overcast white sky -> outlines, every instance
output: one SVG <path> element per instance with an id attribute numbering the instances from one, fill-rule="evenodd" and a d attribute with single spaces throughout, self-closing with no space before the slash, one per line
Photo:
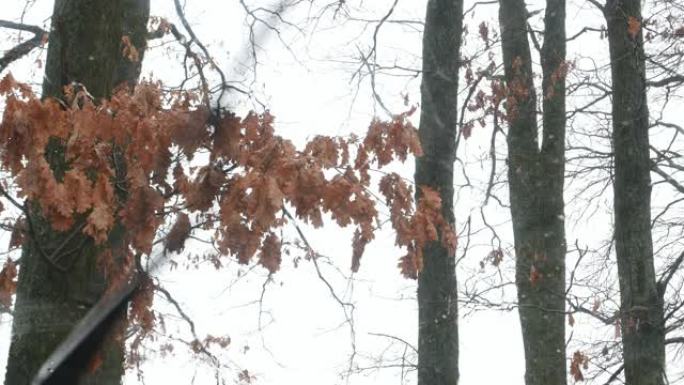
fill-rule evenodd
<path id="1" fill-rule="evenodd" d="M 159 280 L 172 292 L 195 322 L 200 337 L 229 335 L 233 341 L 228 349 L 212 349 L 226 367 L 221 374 L 230 384 L 244 368 L 256 377 L 256 384 L 334 384 L 415 383 L 415 372 L 409 372 L 403 382 L 399 367 L 365 371 L 344 377 L 355 344 L 354 369 L 386 364 L 396 365 L 405 350 L 403 344 L 378 334 L 394 336 L 415 344 L 417 332 L 415 282 L 403 279 L 395 267 L 400 251 L 393 247 L 393 235 L 386 230 L 367 248 L 360 272 L 349 279 L 351 232 L 331 226 L 319 230 L 306 229 L 315 250 L 331 259 L 319 262 L 323 273 L 341 298 L 354 303 L 354 340 L 341 309 L 309 261 L 293 262 L 301 253 L 295 252 L 284 259 L 283 268 L 264 286 L 267 276 L 262 269 L 239 266 L 225 257 L 226 267 L 218 271 L 207 265 L 159 272 Z M 277 133 L 299 143 L 318 134 L 363 134 L 372 116 L 387 117 L 373 100 L 368 75 L 360 83 L 353 73 L 360 66 L 359 51 L 368 52 L 375 25 L 325 14 L 319 22 L 306 19 L 320 13 L 320 6 L 301 5 L 284 16 L 303 30 L 280 24 L 282 36 L 261 28 L 256 77 L 249 66 L 247 18 L 238 0 L 187 0 L 186 10 L 189 21 L 226 74 L 251 89 L 276 117 Z M 480 211 L 489 171 L 488 153 L 491 127 L 476 127 L 472 138 L 460 147 L 460 156 L 466 161 L 472 186 L 460 189 L 455 210 L 460 230 L 471 215 L 474 234 L 468 255 L 458 266 L 461 291 L 512 280 L 512 264 L 509 212 L 491 201 L 482 211 L 496 228 L 506 255 L 500 272 L 489 265 L 482 271 L 478 264 L 497 243 L 482 222 Z M 506 383 L 513 385 L 523 384 L 524 363 L 517 311 L 474 311 L 464 308 L 460 322 L 462 385 Z M 149 343 L 150 354 L 143 367 L 146 383 L 212 383 L 214 369 L 173 338 L 191 339 L 187 326 L 161 296 L 155 298 L 157 308 L 164 316 L 166 328 Z M 607 213 L 612 204 L 610 191 L 590 205 L 581 199 L 575 200 L 571 184 L 567 199 L 568 243 L 594 248 L 610 237 L 611 219 Z M 420 69 L 421 25 L 386 23 L 378 33 L 378 61 L 386 65 Z M 145 58 L 143 75 L 175 86 L 183 75 L 179 62 L 181 49 L 167 38 L 162 45 L 155 41 Z M 407 94 L 411 104 L 418 104 L 420 78 L 396 70 L 392 76 L 378 76 L 375 81 L 379 95 L 392 112 L 404 111 L 403 95 Z M 567 55 L 580 69 L 606 65 L 607 43 L 594 34 L 571 41 Z M 469 55 L 482 48 L 476 30 L 483 20 L 496 30 L 497 5 L 485 5 L 466 17 L 469 34 L 463 51 Z M 602 26 L 598 13 L 583 1 L 569 1 L 567 26 L 570 36 L 586 25 Z M 572 340 L 615 340 L 610 327 L 601 327 L 578 315 Z M 37 52 L 11 66 L 16 78 L 39 83 L 42 70 L 35 62 L 42 53 Z M 390 20 L 423 20 L 425 0 L 401 0 Z M 393 1 L 362 1 L 364 9 L 354 7 L 357 1 L 348 1 L 356 19 L 380 19 Z M 34 0 L 26 13 L 25 23 L 48 26 L 52 5 L 51 0 Z M 4 378 L 4 365 L 9 345 L 10 317 L 0 314 L 0 378 Z M 177 23 L 172 0 L 152 0 L 152 13 Z M 25 0 L 4 0 L 2 18 L 19 21 Z M 236 95 L 225 102 L 243 112 L 259 105 Z M 499 302 L 515 298 L 511 287 L 490 293 L 487 298 Z M 188 246 L 186 254 L 202 254 L 208 250 L 200 241 Z M 164 355 L 153 352 L 166 343 L 174 343 L 174 352 Z M 413 163 L 395 167 L 407 178 L 412 178 Z M 125 385 L 141 384 L 134 370 L 125 378 Z M 544 9 L 544 0 L 527 1 L 529 10 Z M 6 31 L 0 31 L 0 50 L 9 47 Z M 578 118 L 573 125 L 598 124 L 590 118 Z M 505 184 L 494 190 L 507 201 Z M 505 157 L 503 140 L 498 140 L 499 157 Z M 415 354 L 408 348 L 405 356 L 415 363 Z M 568 255 L 568 266 L 574 265 L 576 254 Z M 457 185 L 465 184 L 460 170 Z M 246 4 L 271 4 L 255 0 Z M 598 255 L 591 265 L 600 266 Z M 260 309 L 261 287 L 265 289 Z M 531 21 L 541 25 L 539 16 Z M 579 104 L 579 96 L 569 102 Z M 577 212 L 588 210 L 582 218 Z M 467 9 L 475 1 L 466 1 Z"/>

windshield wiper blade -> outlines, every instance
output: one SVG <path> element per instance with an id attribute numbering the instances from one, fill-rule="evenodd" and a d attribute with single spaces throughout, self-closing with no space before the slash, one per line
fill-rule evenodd
<path id="1" fill-rule="evenodd" d="M 67 337 L 55 350 L 43 364 L 30 385 L 52 385 L 65 384 L 64 380 L 74 381 L 76 375 L 88 364 L 89 354 L 94 352 L 86 352 L 84 359 L 73 360 L 78 354 L 80 349 L 87 345 L 86 341 L 97 334 L 103 334 L 111 328 L 115 317 L 112 317 L 118 309 L 125 308 L 133 293 L 141 282 L 141 273 L 136 273 L 127 283 L 101 298 L 75 326 Z"/>

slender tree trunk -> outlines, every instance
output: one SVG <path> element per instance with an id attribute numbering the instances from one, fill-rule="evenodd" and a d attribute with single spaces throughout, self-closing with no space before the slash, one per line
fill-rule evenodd
<path id="1" fill-rule="evenodd" d="M 453 200 L 453 166 L 456 154 L 455 141 L 457 130 L 457 105 L 459 57 L 463 24 L 463 0 L 428 0 L 423 43 L 423 74 L 421 90 L 421 113 L 419 133 L 424 155 L 416 160 L 415 182 L 417 186 L 429 186 L 440 193 L 442 201 L 442 214 L 449 224 L 454 225 Z M 458 363 L 458 333 L 457 290 L 454 254 L 449 252 L 440 242 L 434 242 L 424 249 L 424 265 L 418 279 L 419 333 L 418 385 L 457 385 L 459 376 Z"/>
<path id="2" fill-rule="evenodd" d="M 31 219 L 34 229 L 31 239 L 24 245 L 19 276 L 10 350 L 5 381 L 5 385 L 24 385 L 29 383 L 45 360 L 94 303 L 100 298 L 107 286 L 107 282 L 98 266 L 97 251 L 91 240 L 81 235 L 79 229 L 72 230 L 80 234 L 68 240 L 66 247 L 61 247 L 69 233 L 55 233 L 42 217 L 38 205 L 31 205 Z M 43 97 L 62 97 L 63 86 L 76 82 L 83 84 L 95 98 L 107 97 L 114 87 L 123 82 L 134 83 L 137 79 L 145 46 L 146 26 L 149 13 L 149 0 L 55 0 L 43 88 Z M 123 373 L 124 343 L 122 335 L 114 333 L 100 340 L 98 358 L 86 357 L 60 379 L 60 383 L 77 385 L 86 384 L 100 385 L 119 384 Z M 62 146 L 58 143 L 50 143 L 45 153 L 56 176 L 60 179 L 66 169 Z M 138 62 L 132 61 L 122 55 L 124 36 L 129 36 L 131 44 L 138 50 Z M 64 273 L 47 263 L 37 248 L 38 243 L 47 254 L 59 249 L 63 251 L 54 256 L 55 262 L 67 269 Z M 125 325 L 122 314 L 118 331 Z"/>
<path id="3" fill-rule="evenodd" d="M 565 318 L 565 262 L 566 246 L 564 224 L 564 203 L 563 199 L 565 150 L 565 0 L 547 0 L 544 40 L 541 56 L 543 76 L 542 86 L 543 120 L 542 144 L 539 148 L 536 109 L 536 98 L 527 28 L 527 11 L 523 0 L 501 0 L 499 14 L 506 79 L 508 88 L 507 113 L 509 123 L 508 142 L 508 177 L 516 256 L 516 281 L 526 365 L 525 379 L 526 385 L 566 385 Z"/>
<path id="4" fill-rule="evenodd" d="M 642 29 L 641 0 L 608 0 L 604 9 L 608 30 L 612 75 L 613 106 L 612 110 L 613 126 L 613 145 L 615 157 L 614 194 L 615 240 L 621 298 L 621 314 L 625 383 L 629 385 L 664 385 L 665 350 L 664 345 L 663 304 L 657 288 L 652 245 L 650 201 L 651 188 L 648 128 L 649 124 Z"/>

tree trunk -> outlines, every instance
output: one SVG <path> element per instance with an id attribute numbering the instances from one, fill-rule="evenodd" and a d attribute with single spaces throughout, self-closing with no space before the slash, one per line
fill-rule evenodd
<path id="1" fill-rule="evenodd" d="M 91 240 L 80 234 L 79 228 L 73 230 L 76 235 L 65 242 L 71 232 L 57 233 L 43 220 L 38 205 L 31 205 L 31 221 L 34 227 L 32 237 L 24 244 L 19 275 L 10 350 L 5 381 L 5 385 L 24 385 L 29 383 L 45 360 L 89 309 L 102 295 L 108 284 L 98 266 L 97 251 Z M 149 14 L 149 0 L 55 0 L 42 97 L 62 97 L 63 86 L 76 82 L 83 84 L 94 98 L 106 97 L 122 82 L 135 83 L 140 72 L 140 61 L 145 47 L 146 25 Z M 100 385 L 119 384 L 123 373 L 124 343 L 121 333 L 111 333 L 100 341 L 97 358 L 88 355 L 60 379 L 60 383 L 77 385 L 86 384 Z M 63 146 L 58 143 L 51 143 L 46 150 L 46 156 L 57 178 L 61 178 L 66 168 L 63 153 Z M 138 52 L 138 62 L 133 62 L 122 55 L 122 36 L 127 36 Z M 54 256 L 57 263 L 67 269 L 63 272 L 48 264 L 37 248 L 38 243 L 47 254 L 63 249 Z M 118 331 L 125 325 L 122 313 Z"/>
<path id="2" fill-rule="evenodd" d="M 419 186 L 428 186 L 439 192 L 442 200 L 442 214 L 450 225 L 454 226 L 453 199 L 453 166 L 456 155 L 458 72 L 460 65 L 459 56 L 463 23 L 463 0 L 428 0 L 423 43 L 423 75 L 421 89 L 421 113 L 419 133 L 424 155 L 416 159 L 415 183 Z M 433 242 L 424 249 L 424 265 L 418 279 L 419 339 L 418 385 L 456 385 L 459 377 L 458 362 L 458 333 L 457 290 L 455 264 L 455 255 L 451 253 L 439 242 Z M 420 187 L 416 192 L 420 196 Z"/>
<path id="3" fill-rule="evenodd" d="M 665 350 L 664 345 L 663 304 L 658 293 L 654 265 L 651 229 L 650 194 L 651 193 L 647 95 L 645 75 L 645 59 L 641 29 L 641 0 L 609 0 L 604 9 L 608 30 L 612 75 L 613 105 L 612 109 L 613 127 L 612 139 L 615 157 L 614 194 L 615 240 L 621 298 L 621 314 L 625 383 L 629 385 L 664 385 Z"/>
<path id="4" fill-rule="evenodd" d="M 566 247 L 564 223 L 564 203 L 563 199 L 565 150 L 565 0 L 547 0 L 544 40 L 541 56 L 542 65 L 543 129 L 541 150 L 539 146 L 536 107 L 536 97 L 527 27 L 527 11 L 523 0 L 501 0 L 499 14 L 505 71 L 508 93 L 506 109 L 509 124 L 508 141 L 508 176 L 516 258 L 516 282 L 526 365 L 525 379 L 526 385 L 566 385 L 565 318 L 565 261 Z"/>

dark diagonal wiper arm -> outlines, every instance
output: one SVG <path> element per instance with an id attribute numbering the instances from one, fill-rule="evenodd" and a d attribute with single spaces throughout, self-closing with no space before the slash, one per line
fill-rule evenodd
<path id="1" fill-rule="evenodd" d="M 124 312 L 133 293 L 138 287 L 141 281 L 141 273 L 136 273 L 126 284 L 103 297 L 97 302 L 72 330 L 68 336 L 55 350 L 43 364 L 30 385 L 53 385 L 71 383 L 75 380 L 74 376 L 89 362 L 82 362 L 95 352 L 81 352 L 92 344 L 85 342 L 105 334 L 114 324 L 115 314 L 120 310 Z"/>

